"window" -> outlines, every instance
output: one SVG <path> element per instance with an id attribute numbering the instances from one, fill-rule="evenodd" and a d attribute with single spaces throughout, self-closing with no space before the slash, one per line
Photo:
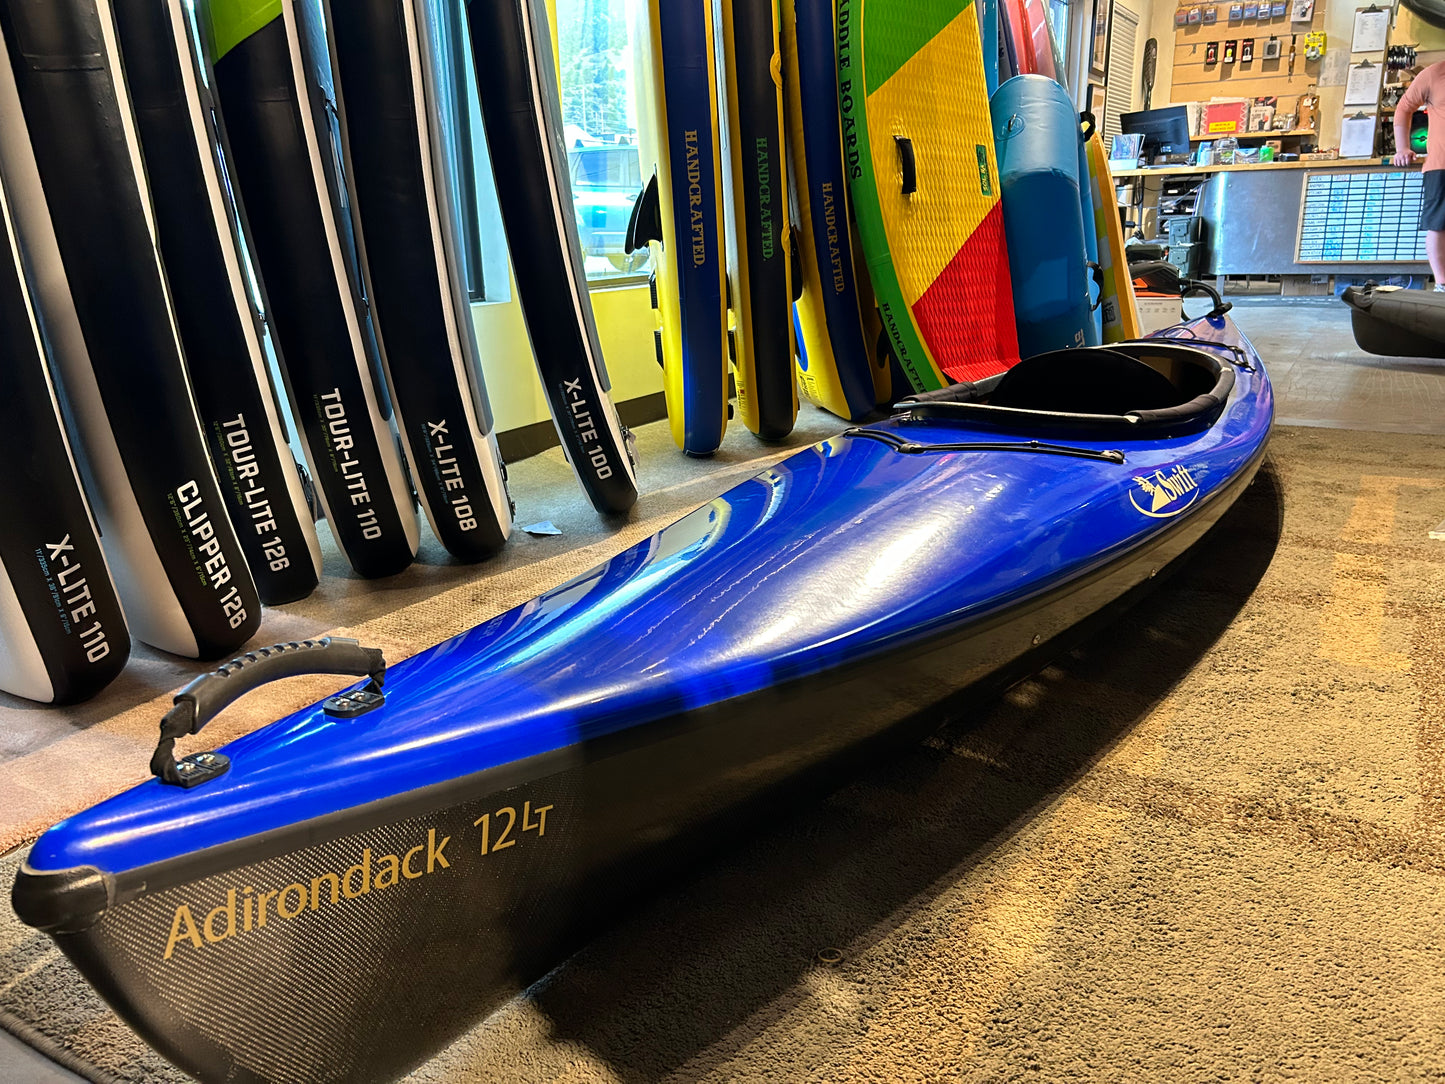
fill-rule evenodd
<path id="1" fill-rule="evenodd" d="M 643 181 L 636 136 L 636 113 L 629 43 L 630 31 L 626 0 L 557 0 L 560 96 L 576 220 L 589 280 L 612 280 L 647 272 L 651 261 L 646 249 L 629 254 L 623 252 L 626 230 Z"/>

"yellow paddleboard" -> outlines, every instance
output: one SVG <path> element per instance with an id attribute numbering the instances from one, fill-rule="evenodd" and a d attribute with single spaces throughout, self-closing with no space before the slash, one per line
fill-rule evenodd
<path id="1" fill-rule="evenodd" d="M 1107 343 L 1136 339 L 1142 334 L 1139 321 L 1134 290 L 1125 255 L 1123 232 L 1106 156 L 1100 136 L 1095 132 L 1088 142 L 1089 179 L 1093 198 L 1099 262 L 1103 280 L 1101 307 L 1103 318 L 1103 340 Z"/>

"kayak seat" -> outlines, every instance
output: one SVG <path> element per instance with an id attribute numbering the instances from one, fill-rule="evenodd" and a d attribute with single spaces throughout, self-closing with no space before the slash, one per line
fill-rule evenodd
<path id="1" fill-rule="evenodd" d="M 1178 405 L 1183 399 L 1179 390 L 1162 372 L 1125 354 L 1107 349 L 1084 351 L 1070 349 L 1047 352 L 1025 359 L 1009 370 L 987 401 L 997 407 L 1092 414 L 1125 414 L 1134 410 L 1156 410 Z"/>
<path id="2" fill-rule="evenodd" d="M 1215 422 L 1234 385 L 1234 370 L 1217 356 L 1195 347 L 1142 340 L 1103 347 L 1075 348 L 1048 352 L 1024 359 L 1001 376 L 915 395 L 896 405 L 914 418 L 962 417 L 1012 428 L 1095 428 L 1112 432 L 1122 429 L 1154 435 L 1161 429 L 1203 428 Z"/>

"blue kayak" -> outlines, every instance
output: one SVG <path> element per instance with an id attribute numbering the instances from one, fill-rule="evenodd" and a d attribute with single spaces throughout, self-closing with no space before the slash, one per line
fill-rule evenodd
<path id="1" fill-rule="evenodd" d="M 548 970 L 741 810 L 873 736 L 935 722 L 944 699 L 1018 677 L 1127 602 L 1204 536 L 1250 482 L 1264 455 L 1274 413 L 1270 384 L 1254 350 L 1226 317 L 1210 315 L 1145 341 L 1038 355 L 1000 376 L 906 400 L 893 417 L 802 450 L 573 581 L 391 668 L 352 641 L 312 640 L 253 653 L 188 686 L 164 721 L 152 780 L 55 826 L 34 845 L 14 888 L 17 913 L 54 939 L 115 1008 L 164 1055 L 202 1080 L 393 1080 Z M 314 670 L 369 674 L 370 681 L 216 750 L 173 761 L 171 744 L 246 691 L 274 677 Z"/>

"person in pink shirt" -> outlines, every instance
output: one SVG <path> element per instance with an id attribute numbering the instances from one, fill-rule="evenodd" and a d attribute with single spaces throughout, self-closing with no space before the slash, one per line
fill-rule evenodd
<path id="1" fill-rule="evenodd" d="M 1426 251 L 1435 282 L 1435 292 L 1445 292 L 1445 176 L 1445 60 L 1431 65 L 1416 75 L 1397 105 L 1393 118 L 1396 152 L 1392 163 L 1398 166 L 1412 165 L 1419 157 L 1410 147 L 1409 130 L 1414 112 L 1420 108 L 1430 109 L 1436 100 L 1441 102 L 1441 122 L 1429 124 L 1427 150 L 1423 166 L 1423 193 L 1418 228 L 1426 232 Z"/>

